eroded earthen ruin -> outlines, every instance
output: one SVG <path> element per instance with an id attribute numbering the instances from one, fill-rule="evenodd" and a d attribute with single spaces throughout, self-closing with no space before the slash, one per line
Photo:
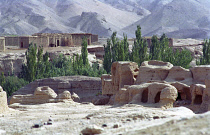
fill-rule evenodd
<path id="1" fill-rule="evenodd" d="M 185 106 L 191 109 L 196 112 L 204 112 L 210 110 L 210 76 L 210 66 L 197 66 L 190 69 L 185 69 L 179 66 L 173 66 L 170 62 L 152 61 L 146 61 L 138 68 L 137 64 L 133 62 L 113 62 L 111 70 L 111 75 L 104 75 L 101 77 L 102 81 L 102 94 L 104 95 L 115 96 L 114 102 L 115 104 L 138 103 L 147 105 L 152 104 L 157 107 L 168 108 L 175 106 Z"/>
<path id="2" fill-rule="evenodd" d="M 0 87 L 0 114 L 6 112 L 8 110 L 7 99 L 7 95 L 5 91 L 4 92 L 1 86 Z"/>

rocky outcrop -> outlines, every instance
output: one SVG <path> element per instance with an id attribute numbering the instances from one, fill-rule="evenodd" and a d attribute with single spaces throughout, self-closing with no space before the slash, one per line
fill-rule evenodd
<path id="1" fill-rule="evenodd" d="M 94 99 L 93 97 L 92 103 L 95 105 L 104 105 L 108 104 L 110 97 L 105 95 L 100 95 L 96 96 Z"/>
<path id="2" fill-rule="evenodd" d="M 101 92 L 101 82 L 100 78 L 95 77 L 75 76 L 67 76 L 63 77 L 56 77 L 45 79 L 37 80 L 24 87 L 20 89 L 12 95 L 9 101 L 10 104 L 15 103 L 23 103 L 27 101 L 25 100 L 33 101 L 34 95 L 34 91 L 39 87 L 47 86 L 55 92 L 58 96 L 58 97 L 62 97 L 69 96 L 67 92 L 65 91 L 69 91 L 73 100 L 77 102 L 91 102 L 94 97 L 99 93 Z M 42 91 L 38 93 L 44 93 L 44 91 Z M 53 100 L 55 97 L 54 95 Z M 54 101 L 55 100 L 51 101 L 54 102 Z"/>
<path id="3" fill-rule="evenodd" d="M 102 46 L 88 46 L 87 51 L 88 49 L 88 53 L 95 55 L 97 59 L 103 59 L 104 53 L 105 55 L 104 51 L 104 47 Z"/>
<path id="4" fill-rule="evenodd" d="M 25 54 L 23 53 L 17 54 L 19 53 L 6 53 L 8 54 L 4 54 L 0 56 L 0 72 L 4 72 L 5 75 L 12 74 L 18 75 L 21 72 L 21 68 L 23 64 L 25 61 Z"/>
<path id="5" fill-rule="evenodd" d="M 8 111 L 7 98 L 7 93 L 4 91 L 3 90 L 1 86 L 0 87 L 0 115 L 2 113 L 6 113 L 4 112 Z"/>
<path id="6" fill-rule="evenodd" d="M 173 104 L 176 100 L 178 95 L 178 93 L 176 88 L 172 86 L 173 87 L 167 87 L 162 90 L 161 89 L 160 98 L 160 106 L 163 108 L 167 108 L 165 109 L 169 108 L 173 108 Z"/>
<path id="7" fill-rule="evenodd" d="M 68 101 L 72 101 L 70 92 L 69 91 L 65 91 L 62 93 L 58 95 L 55 93 L 53 89 L 52 89 L 48 86 L 44 86 L 42 87 L 38 87 L 34 92 L 34 94 L 22 95 L 16 95 L 12 96 L 12 98 L 10 100 L 10 104 L 16 103 L 27 104 L 39 104 L 50 103 L 63 102 Z"/>
<path id="8" fill-rule="evenodd" d="M 143 62 L 139 68 L 139 71 L 138 76 L 136 80 L 135 84 L 139 84 L 151 81 L 151 80 L 154 81 L 161 81 L 165 80 L 168 75 L 168 74 L 170 70 L 173 66 L 173 65 L 168 62 L 164 62 L 158 61 L 152 60 L 154 61 L 147 61 Z"/>

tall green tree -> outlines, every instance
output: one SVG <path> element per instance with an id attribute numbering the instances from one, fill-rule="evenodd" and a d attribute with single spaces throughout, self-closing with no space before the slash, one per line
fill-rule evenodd
<path id="1" fill-rule="evenodd" d="M 148 60 L 147 48 L 148 48 L 147 42 L 146 40 L 142 38 L 141 33 L 141 27 L 139 26 L 137 26 L 137 29 L 135 33 L 136 35 L 136 41 L 135 39 L 134 44 L 132 48 L 132 51 L 130 59 L 131 60 L 138 63 L 138 65 L 141 65 L 142 62 L 146 60 Z"/>
<path id="2" fill-rule="evenodd" d="M 88 66 L 89 65 L 88 58 L 88 52 L 87 47 L 88 43 L 87 42 L 87 38 L 85 38 L 87 37 L 83 38 L 82 43 L 81 55 L 83 63 L 84 66 Z"/>
<path id="3" fill-rule="evenodd" d="M 153 35 L 152 38 L 152 44 L 150 48 L 150 59 L 153 60 L 161 60 L 161 49 L 159 40 L 157 36 L 155 35 Z"/>
<path id="4" fill-rule="evenodd" d="M 26 64 L 24 68 L 25 68 L 25 73 L 26 71 L 25 75 L 25 79 L 30 82 L 34 81 L 36 77 L 37 61 L 37 48 L 36 44 L 32 45 L 34 44 L 30 44 L 28 50 L 26 52 L 26 60 L 27 60 Z"/>
<path id="5" fill-rule="evenodd" d="M 111 44 L 112 42 L 111 46 L 112 60 L 112 62 L 118 61 L 118 54 L 119 50 L 118 52 L 119 48 L 118 50 L 119 44 L 119 39 L 116 37 L 117 33 L 118 32 L 113 32 L 113 34 L 111 36 Z"/>
<path id="6" fill-rule="evenodd" d="M 209 40 L 205 40 L 204 42 L 203 49 L 203 56 L 201 57 L 199 63 L 197 60 L 197 65 L 209 65 L 210 63 L 210 38 Z"/>
<path id="7" fill-rule="evenodd" d="M 104 44 L 104 50 L 105 52 L 103 64 L 104 69 L 108 72 L 106 73 L 110 73 L 111 69 L 112 61 L 112 57 L 111 44 L 111 40 L 109 39 L 107 39 L 107 45 L 105 46 Z"/>

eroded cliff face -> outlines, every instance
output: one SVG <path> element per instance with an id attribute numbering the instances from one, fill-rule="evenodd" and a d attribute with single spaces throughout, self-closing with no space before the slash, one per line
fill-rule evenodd
<path id="1" fill-rule="evenodd" d="M 194 67 L 189 70 L 178 66 L 173 66 L 171 63 L 158 61 L 145 61 L 139 68 L 137 67 L 133 68 L 134 63 L 129 64 L 129 62 L 126 62 L 126 67 L 124 62 L 117 62 L 113 63 L 111 75 L 104 75 L 101 77 L 102 81 L 102 93 L 105 95 L 111 95 L 115 96 L 115 104 L 136 103 L 149 104 L 153 104 L 157 107 L 168 108 L 175 106 L 179 106 L 184 105 L 196 112 L 202 112 L 210 110 L 209 105 L 210 94 L 209 84 L 210 66 L 198 66 Z M 125 79 L 133 78 L 133 83 L 120 78 L 127 78 Z M 132 72 L 128 72 L 127 68 L 128 69 L 133 69 Z M 113 69 L 118 72 L 113 72 Z"/>
<path id="2" fill-rule="evenodd" d="M 64 77 L 56 77 L 45 79 L 43 79 L 37 80 L 20 89 L 11 96 L 9 100 L 9 104 L 17 103 L 26 104 L 32 104 L 49 103 L 53 103 L 62 101 L 67 99 L 71 99 L 76 102 L 91 102 L 94 97 L 99 93 L 101 92 L 101 79 L 96 77 L 76 76 L 66 76 Z M 70 92 L 69 96 L 68 92 Z M 72 97 L 70 98 L 67 97 Z"/>

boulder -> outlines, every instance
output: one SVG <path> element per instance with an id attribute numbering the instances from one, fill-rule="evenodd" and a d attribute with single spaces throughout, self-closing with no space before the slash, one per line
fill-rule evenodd
<path id="1" fill-rule="evenodd" d="M 104 105 L 108 104 L 110 97 L 108 96 L 102 95 L 98 95 L 100 96 L 95 96 L 97 97 L 93 98 L 92 103 L 95 105 Z"/>
<path id="2" fill-rule="evenodd" d="M 52 89 L 48 86 L 42 86 L 44 87 L 39 87 L 35 90 L 34 95 L 35 98 L 42 100 L 43 98 L 43 100 L 54 99 L 58 96 L 57 95 L 54 91 L 53 89 Z"/>
<path id="3" fill-rule="evenodd" d="M 74 102 L 76 102 L 80 103 L 81 101 L 80 102 L 80 97 L 75 93 L 73 91 L 73 95 L 72 93 L 71 97 Z"/>
<path id="4" fill-rule="evenodd" d="M 101 134 L 103 131 L 103 129 L 99 127 L 98 127 L 95 125 L 87 127 L 80 132 L 84 135 L 92 135 Z"/>
<path id="5" fill-rule="evenodd" d="M 66 90 L 67 91 L 65 91 L 57 96 L 57 99 L 59 102 L 72 101 L 71 94 L 70 92 Z"/>
<path id="6" fill-rule="evenodd" d="M 171 86 L 172 87 L 167 87 L 162 90 L 161 89 L 160 100 L 160 106 L 165 109 L 169 108 L 173 108 L 173 104 L 176 100 L 178 95 L 177 89 L 175 87 Z"/>
<path id="7" fill-rule="evenodd" d="M 3 90 L 1 86 L 0 87 L 0 115 L 2 113 L 6 113 L 4 112 L 8 111 L 7 98 L 7 93 L 4 91 Z"/>
<path id="8" fill-rule="evenodd" d="M 168 62 L 165 62 L 153 60 L 151 61 L 146 61 L 142 63 L 139 69 L 139 73 L 136 80 L 135 84 L 138 85 L 136 84 L 146 83 L 153 80 L 157 81 L 161 81 L 165 80 L 168 75 L 168 74 L 170 70 L 173 66 L 172 64 Z"/>
<path id="9" fill-rule="evenodd" d="M 169 73 L 166 79 L 165 80 L 165 81 L 170 82 L 179 82 L 189 85 L 191 85 L 193 82 L 192 74 L 190 70 L 189 69 L 185 69 L 179 66 L 176 66 L 172 67 L 169 71 Z"/>

